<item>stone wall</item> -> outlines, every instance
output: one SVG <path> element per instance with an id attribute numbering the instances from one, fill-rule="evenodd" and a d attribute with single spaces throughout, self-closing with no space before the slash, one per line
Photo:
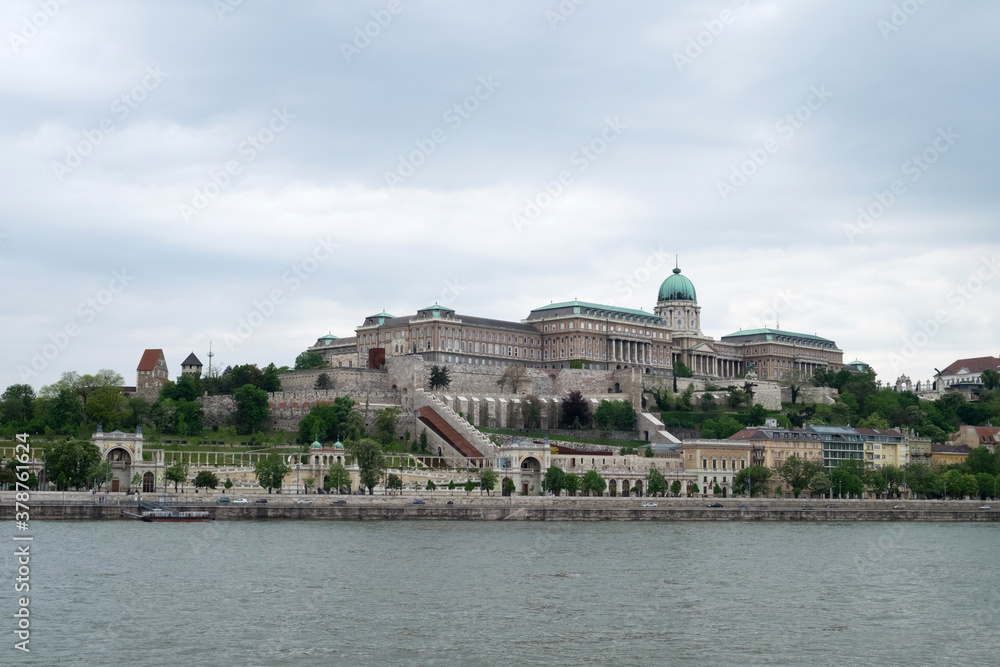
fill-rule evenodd
<path id="1" fill-rule="evenodd" d="M 345 394 L 356 395 L 389 391 L 389 387 L 387 374 L 383 371 L 353 368 L 338 368 L 330 368 L 288 372 L 280 375 L 283 392 L 314 390 L 319 376 L 326 373 L 332 384 L 331 388 Z"/>

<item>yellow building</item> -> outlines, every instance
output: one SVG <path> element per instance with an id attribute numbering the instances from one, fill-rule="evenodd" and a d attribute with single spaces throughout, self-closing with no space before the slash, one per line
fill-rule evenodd
<path id="1" fill-rule="evenodd" d="M 737 472 L 751 466 L 751 444 L 745 440 L 692 440 L 684 442 L 683 451 L 685 471 L 689 480 L 693 477 L 697 484 L 702 495 L 711 495 L 716 484 L 722 489 L 722 497 L 731 497 L 734 478 Z M 689 482 L 687 490 L 689 491 L 691 487 Z"/>
<path id="2" fill-rule="evenodd" d="M 959 464 L 964 463 L 971 452 L 971 448 L 965 445 L 945 444 L 933 444 L 931 460 L 932 466 L 939 466 Z"/>
<path id="3" fill-rule="evenodd" d="M 862 429 L 855 429 L 861 436 L 864 446 L 864 460 L 867 467 L 878 469 L 885 467 L 901 467 L 910 463 L 909 438 L 908 434 L 898 430 Z"/>

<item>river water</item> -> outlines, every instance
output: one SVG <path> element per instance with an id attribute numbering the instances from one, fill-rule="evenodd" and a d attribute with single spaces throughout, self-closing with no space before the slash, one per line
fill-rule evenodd
<path id="1" fill-rule="evenodd" d="M 1000 662 L 1000 524 L 685 523 L 220 521 L 206 524 L 152 524 L 120 522 L 34 522 L 31 564 L 31 655 L 12 650 L 14 600 L 8 592 L 3 597 L 9 647 L 0 649 L 0 664 L 243 665 L 764 665 L 992 665 Z M 13 561 L 8 554 L 1 563 L 5 580 L 13 582 Z"/>

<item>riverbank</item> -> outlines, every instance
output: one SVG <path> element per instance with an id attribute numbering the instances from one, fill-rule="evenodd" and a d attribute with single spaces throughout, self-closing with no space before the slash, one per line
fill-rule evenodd
<path id="1" fill-rule="evenodd" d="M 1000 502 L 995 509 L 983 510 L 981 501 L 929 501 L 865 500 L 806 501 L 786 499 L 625 498 L 549 497 L 480 497 L 476 495 L 447 497 L 394 496 L 266 495 L 247 497 L 247 504 L 218 504 L 214 496 L 199 498 L 186 494 L 179 496 L 150 496 L 143 499 L 163 503 L 178 511 L 208 511 L 214 520 L 483 520 L 488 521 L 511 520 L 534 521 L 555 520 L 600 521 L 859 521 L 987 522 L 1000 520 Z M 31 520 L 135 520 L 125 512 L 138 512 L 134 496 L 107 495 L 77 494 L 50 493 L 32 493 L 28 505 Z M 0 497 L 0 518 L 13 521 L 15 511 L 13 494 L 5 492 Z M 656 507 L 642 507 L 647 503 L 656 503 Z M 424 504 L 414 504 L 414 500 L 423 500 Z"/>

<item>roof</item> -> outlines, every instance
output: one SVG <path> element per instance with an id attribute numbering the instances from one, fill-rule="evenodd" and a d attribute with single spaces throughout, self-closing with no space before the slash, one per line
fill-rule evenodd
<path id="1" fill-rule="evenodd" d="M 193 352 L 182 362 L 182 366 L 204 366 Z"/>
<path id="2" fill-rule="evenodd" d="M 158 361 L 163 355 L 162 349 L 146 349 L 143 354 L 136 371 L 150 371 L 154 369 Z"/>
<path id="3" fill-rule="evenodd" d="M 685 276 L 681 275 L 681 271 L 678 267 L 673 270 L 673 275 L 667 277 L 660 286 L 658 297 L 659 301 L 681 300 L 690 301 L 697 301 L 696 291 L 691 281 Z"/>
<path id="4" fill-rule="evenodd" d="M 746 336 L 760 335 L 796 337 L 803 339 L 827 343 L 835 344 L 834 341 L 814 335 L 810 335 L 770 328 L 753 329 L 743 330 L 723 336 L 722 339 Z"/>
<path id="5" fill-rule="evenodd" d="M 980 373 L 986 369 L 1000 370 L 1000 358 L 988 357 L 978 357 L 980 358 L 961 359 L 954 362 L 946 368 L 942 370 L 942 375 L 958 375 L 962 369 L 967 369 L 967 373 Z"/>
<path id="6" fill-rule="evenodd" d="M 959 454 L 968 455 L 972 450 L 969 446 L 963 445 L 941 444 L 933 443 L 931 447 L 932 453 L 955 454 Z"/>
<path id="7" fill-rule="evenodd" d="M 419 309 L 418 312 L 426 310 L 434 310 L 455 312 L 454 309 L 448 308 L 449 307 L 438 305 L 435 301 L 434 305 Z"/>
<path id="8" fill-rule="evenodd" d="M 641 310 L 631 309 L 574 300 L 565 302 L 555 303 L 533 309 L 531 313 L 571 307 L 587 308 L 591 309 L 604 310 L 617 313 L 660 319 L 657 315 Z"/>
<path id="9" fill-rule="evenodd" d="M 872 436 L 905 437 L 905 434 L 896 429 L 888 429 L 884 430 L 876 429 L 855 428 L 854 430 L 861 435 Z"/>

